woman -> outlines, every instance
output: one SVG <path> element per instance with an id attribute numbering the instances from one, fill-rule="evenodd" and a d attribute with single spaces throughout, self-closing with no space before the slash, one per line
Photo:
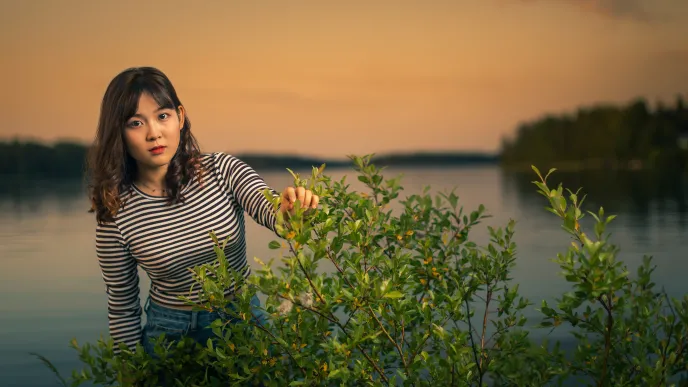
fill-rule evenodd
<path id="1" fill-rule="evenodd" d="M 119 353 L 119 343 L 123 343 L 133 350 L 138 342 L 142 343 L 147 352 L 153 354 L 150 339 L 163 333 L 174 340 L 184 335 L 192 337 L 204 344 L 212 334 L 208 324 L 220 316 L 210 312 L 195 312 L 177 297 L 183 294 L 198 302 L 198 292 L 189 293 L 193 280 L 189 268 L 213 261 L 217 258 L 208 232 L 214 231 L 220 240 L 229 239 L 225 252 L 229 265 L 246 277 L 251 273 L 246 258 L 244 211 L 260 224 L 275 232 L 276 215 L 274 207 L 260 192 L 269 187 L 251 167 L 235 157 L 225 153 L 201 153 L 192 132 L 187 113 L 169 79 L 160 70 L 150 67 L 126 69 L 111 81 L 103 97 L 96 137 L 89 156 L 89 188 L 92 205 L 91 211 L 96 213 L 96 251 L 107 292 L 109 331 L 115 343 L 115 354 Z M 291 213 L 297 200 L 306 208 L 317 208 L 319 197 L 303 187 L 287 187 L 281 194 L 279 211 Z M 150 295 L 146 303 L 147 322 L 142 330 L 137 266 L 141 267 L 151 279 Z M 227 295 L 230 299 L 234 289 L 226 289 Z M 258 306 L 258 299 L 254 297 L 254 305 Z"/>

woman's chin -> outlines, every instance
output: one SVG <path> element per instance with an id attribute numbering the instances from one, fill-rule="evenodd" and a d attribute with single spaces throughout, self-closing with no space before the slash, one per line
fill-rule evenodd
<path id="1" fill-rule="evenodd" d="M 156 169 L 167 166 L 171 162 L 171 157 L 148 157 L 142 160 L 137 160 L 140 168 L 147 169 Z"/>

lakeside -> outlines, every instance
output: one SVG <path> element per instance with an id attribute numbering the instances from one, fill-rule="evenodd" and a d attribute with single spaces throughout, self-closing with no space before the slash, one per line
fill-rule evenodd
<path id="1" fill-rule="evenodd" d="M 16 176 L 42 178 L 78 178 L 83 174 L 88 146 L 77 142 L 58 141 L 52 144 L 35 141 L 21 141 L 16 139 L 10 142 L 0 140 L 0 176 Z M 492 153 L 468 152 L 409 152 L 407 153 L 391 153 L 374 155 L 372 161 L 379 166 L 422 167 L 495 165 L 499 164 L 499 155 Z M 350 160 L 343 158 L 339 159 L 305 156 L 293 154 L 284 154 L 280 155 L 270 154 L 236 152 L 223 150 L 234 155 L 258 170 L 269 171 L 284 170 L 288 168 L 295 170 L 309 169 L 314 166 L 325 164 L 328 170 L 346 168 L 352 165 Z"/>
<path id="2" fill-rule="evenodd" d="M 27 350 L 39 352 L 57 363 L 58 369 L 65 375 L 82 365 L 67 344 L 73 336 L 81 343 L 93 342 L 107 332 L 107 310 L 98 267 L 93 254 L 93 215 L 87 212 L 87 203 L 81 185 L 60 184 L 63 188 L 25 189 L 13 196 L 0 196 L 1 233 L 5 238 L 0 255 L 8 258 L 0 262 L 5 288 L 18 296 L 5 305 L 0 325 L 5 345 L 0 352 L 0 372 L 10 384 L 43 387 L 53 381 L 50 371 L 27 354 Z M 448 190 L 459 184 L 460 203 L 468 210 L 484 204 L 493 217 L 474 231 L 475 242 L 484 243 L 486 236 L 485 225 L 502 226 L 511 219 L 517 219 L 518 263 L 513 276 L 523 296 L 537 303 L 544 299 L 552 303 L 552 297 L 569 289 L 565 279 L 557 275 L 557 265 L 548 261 L 569 244 L 568 236 L 559 229 L 555 218 L 543 209 L 543 199 L 535 193 L 532 170 L 523 176 L 502 173 L 497 166 L 449 168 L 395 168 L 389 174 L 403 173 L 404 196 L 421 193 L 425 185 L 433 186 L 435 191 Z M 688 227 L 685 193 L 674 192 L 634 173 L 630 179 L 610 174 L 589 176 L 585 173 L 572 176 L 575 180 L 565 182 L 566 187 L 583 186 L 588 196 L 586 207 L 592 209 L 603 204 L 606 213 L 619 214 L 618 220 L 612 223 L 613 240 L 621 245 L 623 258 L 633 270 L 644 254 L 656 255 L 658 265 L 655 281 L 673 295 L 682 296 L 687 290 L 680 278 L 686 265 L 681 243 Z M 247 257 L 258 257 L 266 261 L 278 254 L 267 245 L 275 236 L 252 221 L 247 221 L 247 232 L 252 236 L 247 247 Z M 283 186 L 291 180 L 285 171 L 264 172 L 265 179 L 273 186 Z M 546 337 L 561 341 L 566 349 L 574 344 L 566 332 L 558 331 Z M 528 326 L 536 324 L 541 316 L 534 306 L 527 311 Z M 37 281 L 53 291 L 36 295 L 32 287 Z M 149 283 L 143 274 L 141 296 L 144 300 Z M 349 172 L 345 170 L 331 171 L 336 181 Z M 359 189 L 362 183 L 350 178 L 352 189 Z M 555 173 L 553 181 L 566 179 L 565 174 Z M 42 268 L 37 271 L 23 269 L 26 265 Z M 255 269 L 259 264 L 249 259 Z M 535 330 L 541 334 L 548 334 L 543 330 Z"/>
<path id="3" fill-rule="evenodd" d="M 530 161 L 505 160 L 500 153 L 476 152 L 430 152 L 418 151 L 381 154 L 374 154 L 371 162 L 379 167 L 430 168 L 454 167 L 497 166 L 507 172 L 532 172 L 531 165 L 535 165 L 544 170 L 555 168 L 562 172 L 602 171 L 606 170 L 623 171 L 639 171 L 667 167 L 667 162 L 659 157 L 659 163 L 641 159 L 624 160 L 611 158 L 595 158 L 564 160 Z M 86 155 L 88 147 L 84 144 L 68 142 L 58 142 L 51 144 L 36 142 L 0 142 L 0 176 L 21 179 L 25 178 L 33 180 L 78 179 L 83 177 Z M 283 171 L 287 169 L 302 171 L 325 164 L 328 170 L 349 169 L 352 165 L 351 160 L 305 156 L 294 154 L 237 153 L 225 151 L 236 156 L 257 170 L 266 171 Z M 672 169 L 679 171 L 688 171 L 683 161 L 685 156 L 677 160 L 669 160 L 669 164 L 674 164 Z M 13 151 L 7 150 L 14 147 Z"/>
<path id="4" fill-rule="evenodd" d="M 635 98 L 624 104 L 601 104 L 580 107 L 570 112 L 559 114 L 546 113 L 535 119 L 520 123 L 513 131 L 513 135 L 503 137 L 500 149 L 493 152 L 483 152 L 463 150 L 447 151 L 416 151 L 376 153 L 371 162 L 380 167 L 424 168 L 428 167 L 498 165 L 506 171 L 530 171 L 530 166 L 535 165 L 542 170 L 556 168 L 561 171 L 576 172 L 587 170 L 638 170 L 657 169 L 682 174 L 688 171 L 688 110 L 682 96 L 678 95 L 672 105 L 659 102 L 652 108 L 644 98 Z M 74 140 L 61 140 L 51 143 L 30 139 L 13 138 L 0 141 L 0 176 L 22 176 L 34 178 L 75 178 L 83 176 L 88 145 Z M 325 157 L 291 154 L 250 153 L 235 149 L 220 149 L 240 158 L 257 170 L 271 171 L 287 169 L 300 170 L 326 164 L 329 170 L 347 168 L 353 164 L 343 155 Z"/>

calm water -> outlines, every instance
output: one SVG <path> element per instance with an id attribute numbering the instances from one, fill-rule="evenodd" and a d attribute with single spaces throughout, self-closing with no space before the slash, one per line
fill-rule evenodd
<path id="1" fill-rule="evenodd" d="M 64 375 L 81 366 L 68 343 L 75 336 L 80 343 L 96 340 L 100 335 L 107 335 L 106 298 L 94 250 L 94 221 L 78 183 L 61 184 L 19 181 L 9 184 L 5 180 L 0 188 L 0 313 L 0 381 L 3 386 L 55 386 L 53 375 L 27 352 L 38 352 L 52 360 Z M 566 284 L 558 275 L 558 267 L 549 260 L 567 248 L 568 238 L 552 215 L 544 210 L 545 200 L 534 191 L 533 174 L 505 174 L 495 167 L 441 169 L 388 169 L 387 176 L 404 173 L 405 194 L 419 193 L 426 184 L 437 190 L 456 188 L 466 210 L 473 210 L 482 202 L 493 216 L 474 235 L 479 242 L 485 242 L 485 225 L 504 226 L 511 217 L 517 220 L 516 239 L 519 249 L 519 261 L 513 277 L 520 284 L 523 295 L 536 303 L 543 299 L 549 300 L 566 289 Z M 685 280 L 688 264 L 685 241 L 688 236 L 688 202 L 686 181 L 669 176 L 649 176 L 639 173 L 596 173 L 588 174 L 557 175 L 573 190 L 582 185 L 589 194 L 587 209 L 596 209 L 601 205 L 610 213 L 619 214 L 611 228 L 614 241 L 622 247 L 622 256 L 633 270 L 645 254 L 653 255 L 658 266 L 654 280 L 674 296 L 688 293 L 688 284 Z M 247 226 L 249 237 L 248 255 L 250 264 L 256 265 L 251 257 L 258 256 L 267 261 L 273 252 L 266 247 L 274 235 L 249 220 Z M 291 182 L 289 173 L 262 173 L 268 183 L 279 190 Z M 142 299 L 146 298 L 149 282 L 142 272 Z M 351 171 L 330 171 L 336 179 Z"/>

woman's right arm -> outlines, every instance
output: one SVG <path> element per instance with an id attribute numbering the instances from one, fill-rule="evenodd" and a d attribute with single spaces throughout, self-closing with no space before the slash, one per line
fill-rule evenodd
<path id="1" fill-rule="evenodd" d="M 119 354 L 119 343 L 125 343 L 130 350 L 135 350 L 136 344 L 141 340 L 141 308 L 139 294 L 139 279 L 136 261 L 126 248 L 121 232 L 115 223 L 102 223 L 96 227 L 96 251 L 104 282 L 106 287 L 108 312 L 109 331 L 115 345 L 114 353 Z"/>

